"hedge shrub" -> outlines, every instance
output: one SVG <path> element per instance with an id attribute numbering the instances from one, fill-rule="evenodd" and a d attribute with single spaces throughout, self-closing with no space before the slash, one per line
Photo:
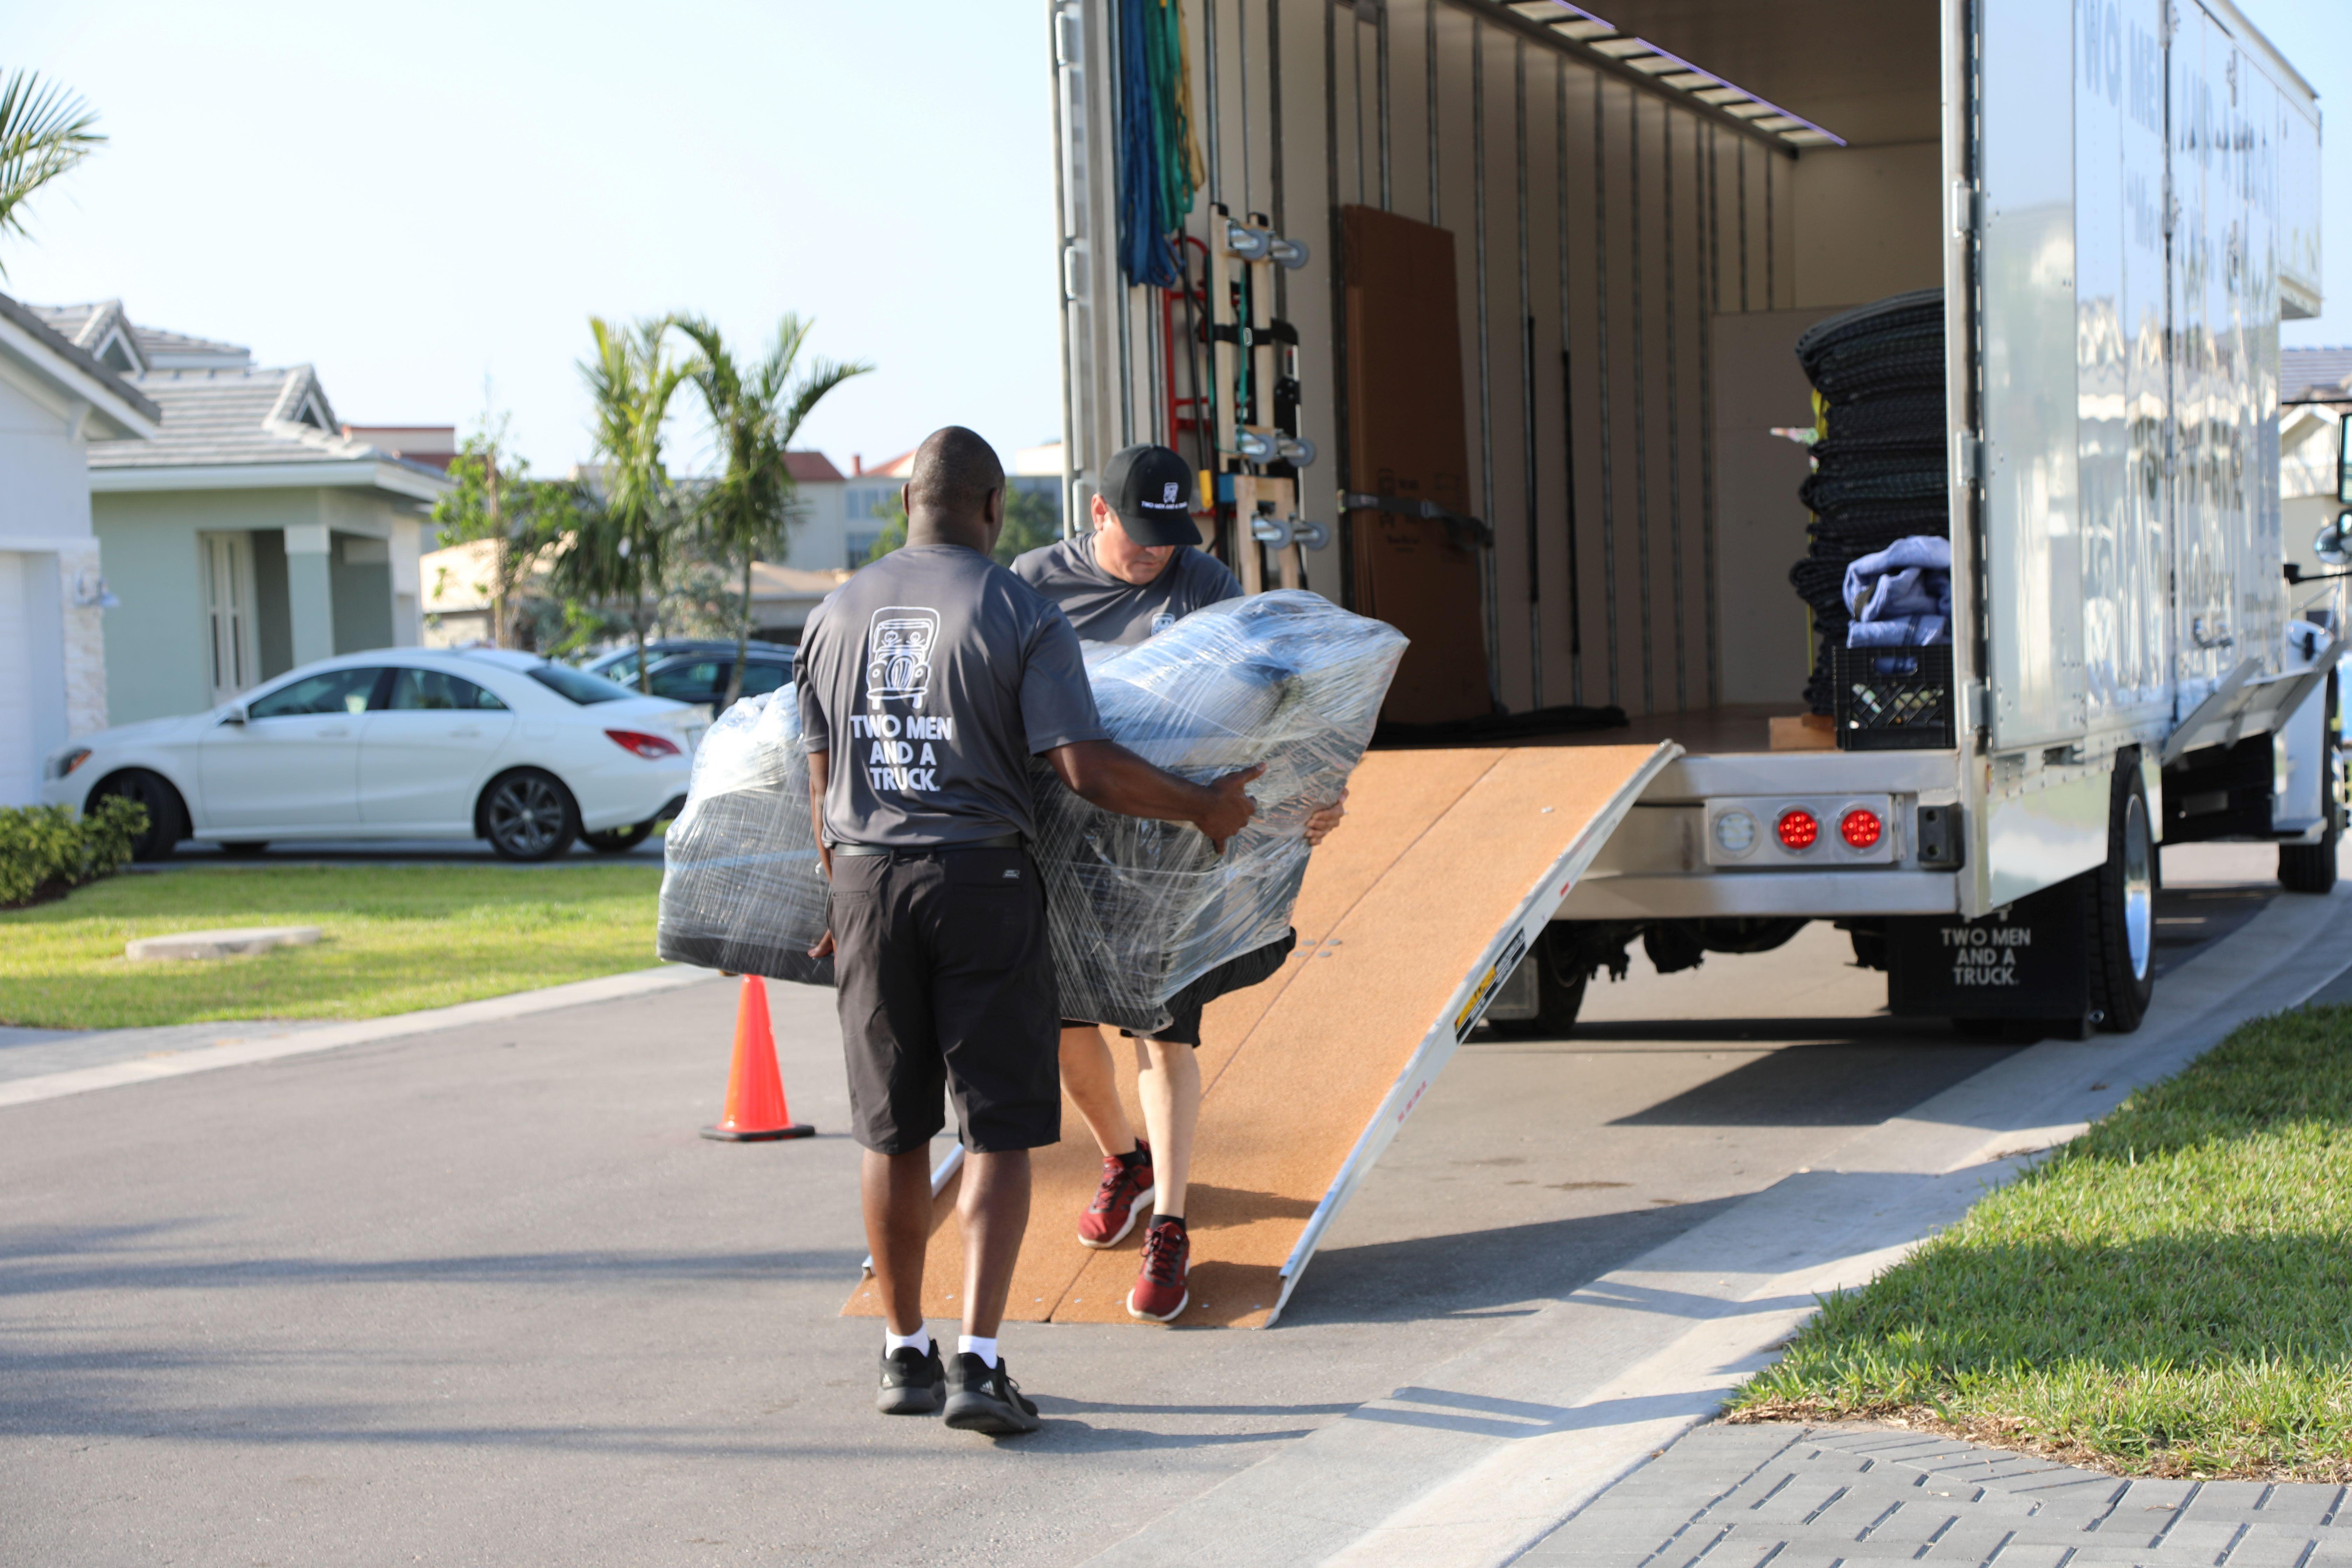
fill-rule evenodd
<path id="1" fill-rule="evenodd" d="M 131 862 L 132 842 L 147 826 L 145 808 L 125 798 L 109 797 L 91 813 L 79 818 L 66 806 L 0 807 L 0 908 L 14 908 L 61 895 L 72 888 L 111 874 Z"/>

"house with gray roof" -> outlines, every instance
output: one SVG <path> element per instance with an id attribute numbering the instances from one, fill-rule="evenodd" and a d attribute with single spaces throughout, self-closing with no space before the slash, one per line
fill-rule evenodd
<path id="1" fill-rule="evenodd" d="M 132 322 L 118 300 L 89 304 L 31 308 L 49 328 L 152 400 L 162 414 L 153 439 L 92 447 L 89 472 L 94 526 L 118 605 L 107 616 L 106 673 L 112 719 L 118 723 L 203 710 L 299 664 L 347 652 L 421 641 L 419 565 L 432 502 L 452 486 L 441 468 L 345 433 L 312 366 L 257 367 L 247 348 Z"/>
<path id="2" fill-rule="evenodd" d="M 36 312 L 0 294 L 0 805 L 37 803 L 45 761 L 73 737 L 106 727 L 109 718 L 102 610 L 110 597 L 93 523 L 89 455 L 142 443 L 158 432 L 161 410 L 121 374 L 54 331 Z"/>

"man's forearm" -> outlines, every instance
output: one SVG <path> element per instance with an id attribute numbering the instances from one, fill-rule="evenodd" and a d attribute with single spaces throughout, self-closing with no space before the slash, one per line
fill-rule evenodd
<path id="1" fill-rule="evenodd" d="M 1153 765 L 1122 746 L 1108 742 L 1067 749 L 1077 754 L 1064 781 L 1090 804 L 1122 815 L 1167 821 L 1197 822 L 1213 807 L 1217 796 L 1208 786 L 1192 784 Z"/>
<path id="2" fill-rule="evenodd" d="M 829 880 L 832 874 L 831 856 L 824 831 L 824 801 L 829 783 L 829 753 L 825 752 L 806 752 L 810 781 L 810 805 L 813 831 L 825 878 Z"/>

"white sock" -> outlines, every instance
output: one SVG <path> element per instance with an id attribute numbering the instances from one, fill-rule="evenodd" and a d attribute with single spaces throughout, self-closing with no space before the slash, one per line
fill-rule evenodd
<path id="1" fill-rule="evenodd" d="M 961 1334 L 959 1341 L 959 1352 L 978 1355 L 987 1366 L 992 1369 L 998 1364 L 998 1342 L 995 1337 L 984 1338 Z"/>
<path id="2" fill-rule="evenodd" d="M 886 1321 L 886 1356 L 902 1348 L 911 1349 L 927 1355 L 931 1347 L 931 1340 L 926 1325 L 919 1324 L 912 1336 L 899 1336 L 888 1331 Z"/>

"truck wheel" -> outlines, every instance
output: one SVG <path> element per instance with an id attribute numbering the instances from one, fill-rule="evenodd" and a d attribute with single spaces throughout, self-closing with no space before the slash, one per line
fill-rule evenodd
<path id="1" fill-rule="evenodd" d="M 1571 1032 L 1592 973 L 1577 944 L 1561 941 L 1556 935 L 1557 926 L 1549 926 L 1525 962 L 1535 965 L 1538 1009 L 1532 1018 L 1515 1020 L 1488 1020 L 1489 1026 L 1497 1035 L 1508 1037 L 1564 1038 Z"/>
<path id="2" fill-rule="evenodd" d="M 2320 842 L 2314 845 L 2281 845 L 2278 853 L 2277 879 L 2284 890 L 2310 894 L 2330 893 L 2337 879 L 2337 853 L 2342 835 L 2344 811 L 2338 794 L 2337 766 L 2333 763 L 2338 753 L 2336 690 L 2331 678 L 2326 702 L 2323 710 L 2326 743 L 2323 754 L 2331 759 L 2326 784 L 2327 825 Z"/>
<path id="3" fill-rule="evenodd" d="M 2089 964 L 2091 1002 L 2102 1030 L 2130 1034 L 2141 1025 L 2153 994 L 2155 856 L 2145 789 L 2136 753 L 2126 752 L 2114 774 L 2109 816 L 2108 852 L 2105 865 L 2090 873 Z"/>

